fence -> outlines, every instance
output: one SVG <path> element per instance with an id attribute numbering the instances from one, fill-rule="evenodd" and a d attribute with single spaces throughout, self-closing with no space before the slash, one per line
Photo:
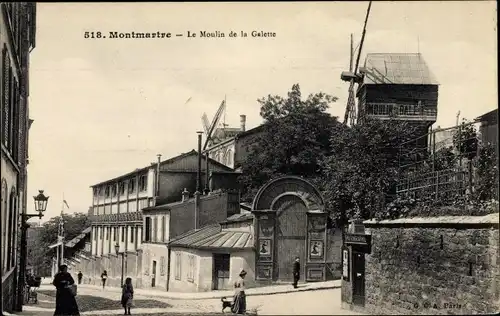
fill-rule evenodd
<path id="1" fill-rule="evenodd" d="M 455 202 L 465 199 L 476 190 L 487 175 L 490 182 L 492 173 L 498 174 L 496 169 L 497 161 L 496 154 L 492 157 L 493 161 L 486 161 L 482 153 L 490 155 L 492 151 L 487 149 L 488 144 L 482 143 L 475 122 L 464 123 L 460 125 L 444 129 L 438 129 L 400 145 L 399 152 L 399 172 L 400 178 L 396 190 L 397 195 L 409 197 L 420 200 L 433 199 L 442 201 Z M 494 197 L 497 197 L 498 187 L 498 180 L 489 189 Z M 491 168 L 485 172 L 485 168 Z"/>

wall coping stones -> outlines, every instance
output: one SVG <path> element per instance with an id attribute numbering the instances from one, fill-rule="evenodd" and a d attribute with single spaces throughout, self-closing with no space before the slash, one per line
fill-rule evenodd
<path id="1" fill-rule="evenodd" d="M 468 228 L 480 226 L 481 227 L 492 227 L 499 228 L 500 224 L 500 213 L 497 212 L 483 216 L 449 216 L 427 217 L 402 218 L 390 220 L 384 220 L 378 221 L 374 219 L 367 220 L 362 223 L 367 227 L 390 226 L 409 227 L 442 227 L 449 226 L 457 228 L 463 227 L 464 228 Z"/>

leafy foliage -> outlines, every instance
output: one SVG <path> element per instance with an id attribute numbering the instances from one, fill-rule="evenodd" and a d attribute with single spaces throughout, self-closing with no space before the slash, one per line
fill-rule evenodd
<path id="1" fill-rule="evenodd" d="M 240 179 L 244 189 L 243 194 L 243 200 L 250 201 L 261 186 L 271 179 L 284 175 L 291 175 L 302 176 L 309 179 L 315 179 L 321 176 L 320 162 L 330 153 L 330 138 L 335 126 L 339 126 L 337 119 L 326 112 L 330 103 L 335 102 L 337 98 L 323 93 L 311 94 L 303 101 L 299 85 L 295 83 L 286 98 L 270 95 L 257 101 L 262 105 L 260 113 L 264 121 L 263 132 L 258 136 L 250 153 L 241 166 L 243 174 Z"/>
<path id="2" fill-rule="evenodd" d="M 498 199 L 497 193 L 498 187 L 498 178 L 497 159 L 495 149 L 492 145 L 488 143 L 480 148 L 480 154 L 478 158 L 477 173 L 477 178 L 475 192 L 474 191 L 476 200 L 481 201 L 486 201 L 494 199 Z"/>
<path id="3" fill-rule="evenodd" d="M 399 159 L 398 154 L 400 144 L 410 139 L 413 134 L 413 128 L 403 121 L 366 120 L 362 123 L 349 128 L 344 126 L 339 127 L 333 132 L 330 140 L 331 148 L 331 154 L 323 162 L 324 178 L 324 193 L 328 208 L 332 211 L 331 216 L 340 224 L 345 223 L 347 218 L 356 218 L 363 219 L 370 218 L 375 210 L 380 209 L 384 204 L 387 195 L 394 195 L 395 184 L 398 178 Z"/>
<path id="4" fill-rule="evenodd" d="M 49 267 L 49 272 L 50 272 L 52 252 L 48 247 L 57 242 L 59 222 L 60 222 L 61 216 L 57 216 L 52 218 L 42 226 L 41 231 L 33 249 L 28 249 L 28 255 L 30 263 L 37 271 L 43 271 L 43 267 Z M 90 221 L 86 213 L 75 213 L 73 214 L 63 214 L 64 226 L 64 236 L 66 241 L 68 241 L 79 235 L 82 231 L 90 225 Z"/>
<path id="5" fill-rule="evenodd" d="M 477 132 L 475 126 L 464 119 L 461 125 L 456 131 L 453 136 L 453 142 L 455 147 L 461 155 L 469 159 L 473 159 L 477 153 L 478 145 Z"/>

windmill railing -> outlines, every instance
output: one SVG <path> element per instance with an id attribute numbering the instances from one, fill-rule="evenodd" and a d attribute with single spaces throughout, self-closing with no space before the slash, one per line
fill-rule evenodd
<path id="1" fill-rule="evenodd" d="M 431 107 L 427 107 L 420 105 L 408 105 L 392 103 L 367 103 L 365 106 L 365 114 L 370 116 L 383 117 L 394 117 L 411 118 L 415 118 L 435 120 L 437 117 L 437 108 Z"/>

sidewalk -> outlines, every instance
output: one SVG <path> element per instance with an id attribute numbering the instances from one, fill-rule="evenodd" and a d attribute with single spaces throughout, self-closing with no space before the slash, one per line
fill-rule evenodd
<path id="1" fill-rule="evenodd" d="M 341 287 L 341 280 L 335 280 L 333 281 L 319 282 L 299 284 L 299 289 L 294 289 L 290 284 L 284 285 L 274 285 L 262 287 L 250 288 L 245 291 L 247 296 L 262 296 L 269 295 L 290 293 L 308 291 L 323 290 L 339 288 Z M 232 290 L 201 292 L 193 292 L 189 293 L 179 292 L 169 292 L 161 290 L 145 289 L 134 289 L 134 292 L 138 295 L 151 297 L 184 300 L 193 300 L 216 299 L 223 297 L 232 297 L 235 292 Z M 82 284 L 77 287 L 84 289 L 89 289 L 102 290 L 101 286 Z M 106 287 L 106 291 L 109 292 L 121 293 L 121 289 L 116 287 Z M 53 286 L 49 285 L 42 285 L 39 290 L 53 290 Z"/>

